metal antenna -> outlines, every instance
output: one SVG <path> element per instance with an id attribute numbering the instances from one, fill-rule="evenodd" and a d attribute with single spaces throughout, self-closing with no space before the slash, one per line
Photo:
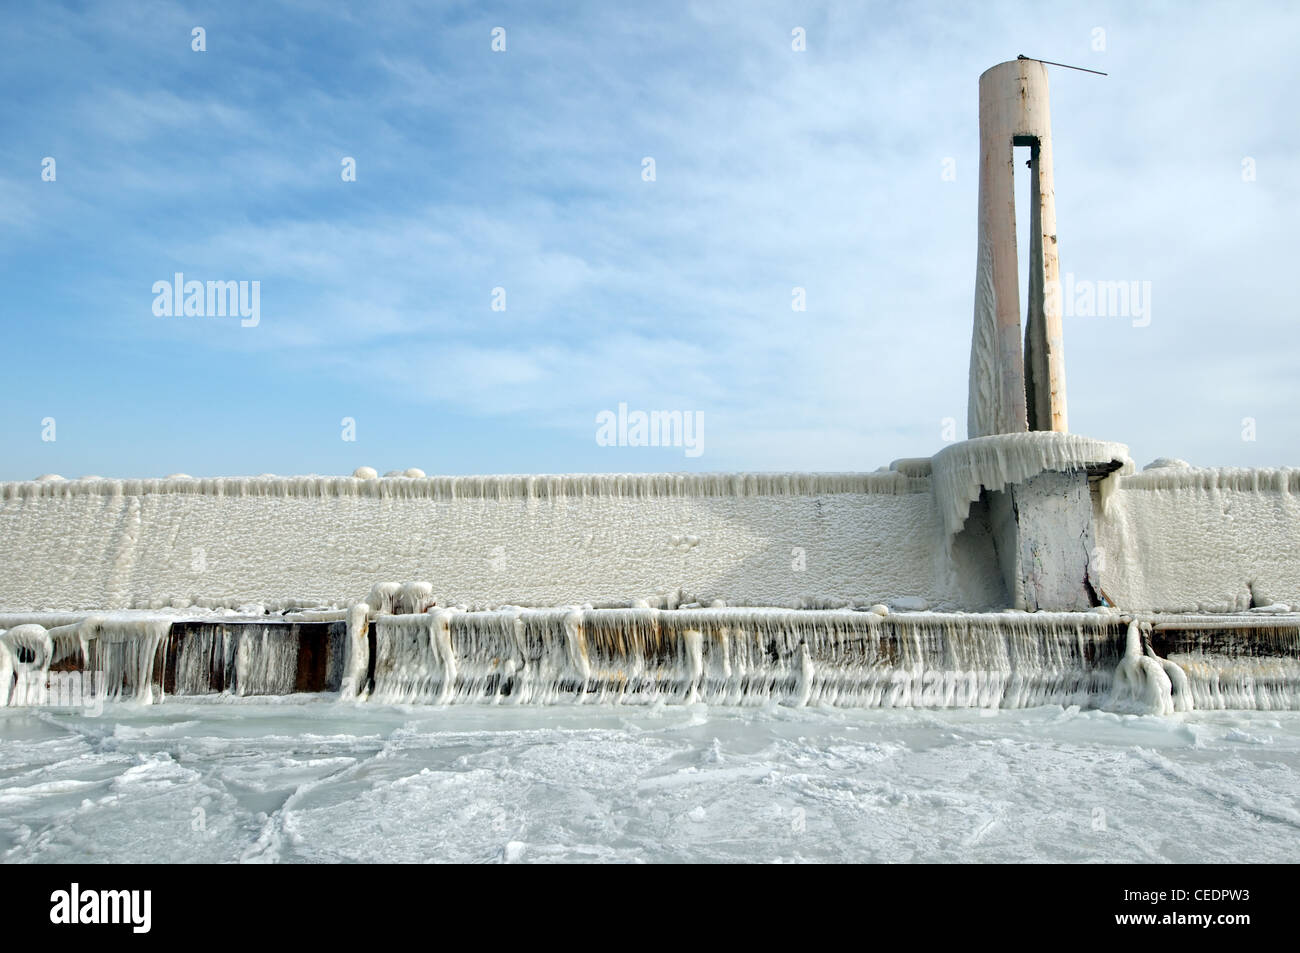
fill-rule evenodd
<path id="1" fill-rule="evenodd" d="M 1090 73 L 1098 75 L 1107 76 L 1108 74 L 1104 72 L 1086 68 L 1028 57 L 1020 53 L 1017 58 L 1021 60 L 1032 60 L 1048 65 L 1052 65 Z"/>

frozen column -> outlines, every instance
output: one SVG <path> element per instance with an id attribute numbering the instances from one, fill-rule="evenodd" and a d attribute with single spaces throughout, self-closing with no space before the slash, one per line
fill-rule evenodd
<path id="1" fill-rule="evenodd" d="M 1044 64 L 1022 58 L 992 67 L 980 76 L 980 162 L 977 263 L 968 412 L 968 436 L 976 437 L 1033 430 L 1067 432 L 1063 346 L 1059 300 L 1059 278 L 1047 74 Z M 1028 299 L 1022 351 L 1014 183 L 1015 146 L 1030 147 L 1031 198 Z"/>
<path id="2" fill-rule="evenodd" d="M 968 449 L 973 461 L 986 456 L 999 464 L 982 478 L 969 471 L 983 491 L 977 505 L 1002 571 L 1009 605 L 1030 609 L 1080 610 L 1099 602 L 1090 565 L 1093 533 L 1093 515 L 1088 477 L 1091 461 L 1067 452 L 1067 420 L 1047 72 L 1043 62 L 1019 58 L 987 69 L 979 80 L 980 151 L 977 260 L 968 406 Z M 1016 146 L 1028 147 L 1030 184 L 1029 239 L 1023 348 L 1015 198 Z M 1038 467 L 1018 466 L 1009 480 L 993 472 L 1018 455 L 1042 456 Z"/>

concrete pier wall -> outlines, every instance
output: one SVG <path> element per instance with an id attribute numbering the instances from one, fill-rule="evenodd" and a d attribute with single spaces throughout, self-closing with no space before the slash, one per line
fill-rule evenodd
<path id="1" fill-rule="evenodd" d="M 440 605 L 603 605 L 672 598 L 679 589 L 693 602 L 806 608 L 883 602 L 901 607 L 975 611 L 1012 605 L 1001 567 L 975 519 L 951 536 L 952 501 L 933 491 L 926 467 L 869 474 L 667 475 L 394 479 L 274 478 L 0 484 L 0 611 L 61 611 L 196 605 L 347 605 L 363 598 L 377 581 L 429 580 Z M 1241 610 L 1277 602 L 1300 608 L 1300 470 L 1168 470 L 1108 477 L 1100 486 L 1094 516 L 1095 543 L 1087 565 L 1110 600 L 1126 609 L 1180 612 Z"/>
<path id="2" fill-rule="evenodd" d="M 440 604 L 543 606 L 651 600 L 683 589 L 688 598 L 739 605 L 812 606 L 884 601 L 943 608 L 991 607 L 1001 600 L 996 580 L 979 565 L 959 579 L 937 541 L 940 525 L 927 480 L 892 472 L 856 475 L 590 476 L 586 477 L 397 479 L 279 478 L 215 481 L 103 481 L 88 483 L 0 485 L 0 610 L 145 608 L 171 604 L 348 604 L 363 598 L 376 581 L 429 580 Z"/>
<path id="3" fill-rule="evenodd" d="M 1278 603 L 1300 608 L 1300 469 L 1186 469 L 1151 470 L 1115 478 L 1095 521 L 1101 584 L 1113 601 L 1126 608 L 1172 612 L 1225 612 Z"/>
<path id="4" fill-rule="evenodd" d="M 253 477 L 218 480 L 34 481 L 0 485 L 0 611 L 63 611 L 174 606 L 346 606 L 362 600 L 376 582 L 429 580 L 438 605 L 499 606 L 628 605 L 638 599 L 665 606 L 680 592 L 686 602 L 806 608 L 872 605 L 974 611 L 1013 606 L 1079 608 L 1053 596 L 1052 585 L 1089 585 L 1121 608 L 1170 612 L 1240 611 L 1276 603 L 1300 608 L 1300 469 L 1197 469 L 1173 466 L 1134 474 L 1124 446 L 1066 434 L 1040 433 L 981 438 L 876 473 L 749 473 L 486 477 Z M 1024 494 L 1039 473 L 1074 472 L 1106 459 L 1122 470 L 1093 483 L 1090 544 L 1086 512 L 1075 521 L 1031 519 Z M 1034 549 L 1011 574 L 985 501 L 1009 489 L 1019 494 L 1017 544 Z M 1023 576 L 1037 583 L 1039 598 L 1023 598 L 1008 585 Z M 1043 579 L 1047 556 L 1058 551 L 1074 561 Z"/>

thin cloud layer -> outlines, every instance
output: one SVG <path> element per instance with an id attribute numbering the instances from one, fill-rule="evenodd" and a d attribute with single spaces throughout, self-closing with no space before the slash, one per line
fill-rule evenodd
<path id="1" fill-rule="evenodd" d="M 843 6 L 701 5 L 644 11 L 591 3 L 558 20 L 523 3 L 496 8 L 391 5 L 378 9 L 288 4 L 251 9 L 157 7 L 153 15 L 43 6 L 14 12 L 3 43 L 9 85 L 0 155 L 9 398 L 0 417 L 0 476 L 345 471 L 361 464 L 452 472 L 702 469 L 872 469 L 896 457 L 932 454 L 964 426 L 975 242 L 977 75 L 1020 52 L 1108 71 L 1108 77 L 1052 70 L 1058 220 L 1063 270 L 1081 281 L 1150 283 L 1150 323 L 1126 316 L 1065 319 L 1071 429 L 1129 443 L 1140 461 L 1167 454 L 1207 465 L 1298 464 L 1295 304 L 1285 290 L 1300 179 L 1289 95 L 1300 77 L 1294 53 L 1300 17 L 1286 4 L 1239 12 L 1215 5 L 1150 12 L 1117 6 L 847 9 Z M 595 416 L 618 406 L 701 412 L 707 421 L 705 452 L 596 446 Z M 187 279 L 260 281 L 261 321 L 154 316 L 150 287 L 180 271 Z M 58 441 L 41 441 L 43 418 L 58 419 Z M 340 440 L 342 417 L 356 420 L 357 442 Z M 506 28 L 507 50 L 491 50 L 493 27 Z M 41 181 L 43 158 L 57 160 L 57 180 Z M 193 27 L 206 29 L 206 51 L 191 50 Z M 793 28 L 805 28 L 807 50 L 791 49 Z"/>

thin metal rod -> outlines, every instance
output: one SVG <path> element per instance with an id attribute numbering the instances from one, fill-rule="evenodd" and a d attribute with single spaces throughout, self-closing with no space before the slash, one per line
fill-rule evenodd
<path id="1" fill-rule="evenodd" d="M 1104 72 L 1086 68 L 1028 57 L 1020 53 L 1017 59 L 1026 60 L 1033 60 L 1048 65 L 1053 65 L 1065 68 L 1091 73 L 1098 75 L 1107 76 L 1108 74 Z"/>

